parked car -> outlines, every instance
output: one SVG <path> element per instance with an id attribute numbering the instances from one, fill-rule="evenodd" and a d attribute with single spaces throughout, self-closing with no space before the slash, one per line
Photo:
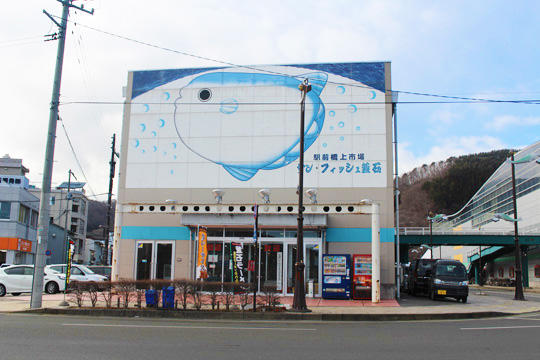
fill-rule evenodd
<path id="1" fill-rule="evenodd" d="M 108 281 L 107 277 L 94 273 L 93 271 L 84 265 L 76 264 L 72 264 L 70 276 L 70 280 L 83 281 L 93 281 L 97 282 L 104 281 Z M 44 268 L 46 273 L 51 270 L 65 275 L 67 267 L 66 264 L 55 264 L 53 265 L 48 265 Z"/>
<path id="2" fill-rule="evenodd" d="M 418 295 L 420 293 L 428 293 L 428 288 L 431 277 L 431 271 L 437 259 L 418 259 L 412 263 L 411 266 L 408 279 L 409 293 L 414 296 Z"/>
<path id="3" fill-rule="evenodd" d="M 33 265 L 13 265 L 6 267 L 0 268 L 0 297 L 1 297 L 9 293 L 14 296 L 18 296 L 22 293 L 27 293 L 32 291 L 32 286 L 34 267 Z M 64 284 L 65 276 L 63 280 L 61 274 L 51 271 L 44 273 L 44 291 L 51 294 L 64 290 Z"/>
<path id="4" fill-rule="evenodd" d="M 87 267 L 95 273 L 106 277 L 109 281 L 111 278 L 111 274 L 112 268 L 111 266 L 99 265 L 88 265 Z"/>
<path id="5" fill-rule="evenodd" d="M 434 265 L 430 273 L 431 274 L 428 292 L 430 298 L 434 300 L 438 297 L 454 297 L 457 301 L 461 300 L 463 303 L 467 303 L 468 291 L 468 280 L 466 268 L 461 262 L 454 260 L 437 260 Z"/>

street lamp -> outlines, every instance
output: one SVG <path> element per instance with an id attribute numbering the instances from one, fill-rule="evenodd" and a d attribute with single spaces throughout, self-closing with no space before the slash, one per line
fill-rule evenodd
<path id="1" fill-rule="evenodd" d="M 439 214 L 435 215 L 430 211 L 428 216 L 427 219 L 429 221 L 430 237 L 430 251 L 431 259 L 433 259 L 433 243 L 432 230 L 433 222 L 436 221 L 443 220 L 447 220 L 448 216 L 443 214 Z M 442 259 L 442 255 L 441 251 L 442 251 L 440 248 L 440 256 Z"/>
<path id="2" fill-rule="evenodd" d="M 512 153 L 510 159 L 512 186 L 512 197 L 514 217 L 512 218 L 506 214 L 495 214 L 494 219 L 503 220 L 513 222 L 514 226 L 515 264 L 515 273 L 516 283 L 514 300 L 524 300 L 522 269 L 522 263 L 521 259 L 522 253 L 520 246 L 518 232 L 518 222 L 519 220 L 517 210 L 516 182 L 515 177 L 515 164 L 521 164 L 534 161 L 538 164 L 540 164 L 540 156 L 536 155 L 527 155 L 517 160 L 514 159 L 514 153 Z"/>
<path id="3" fill-rule="evenodd" d="M 298 196 L 298 214 L 297 237 L 297 245 L 295 269 L 295 288 L 292 308 L 296 311 L 303 312 L 309 311 L 307 308 L 305 296 L 304 272 L 305 266 L 303 259 L 303 191 L 304 153 L 304 132 L 305 104 L 306 95 L 311 90 L 311 86 L 306 78 L 299 86 L 302 95 L 300 103 L 301 107 L 299 153 L 299 173 Z"/>

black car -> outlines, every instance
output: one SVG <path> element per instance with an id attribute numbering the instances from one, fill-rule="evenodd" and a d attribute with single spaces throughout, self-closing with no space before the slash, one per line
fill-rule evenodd
<path id="1" fill-rule="evenodd" d="M 434 265 L 431 271 L 428 293 L 430 298 L 434 300 L 438 297 L 452 297 L 465 303 L 467 302 L 468 292 L 468 275 L 465 267 L 461 262 L 454 260 L 437 260 Z"/>
<path id="2" fill-rule="evenodd" d="M 107 277 L 110 281 L 111 277 L 111 272 L 112 268 L 111 266 L 99 265 L 87 265 L 87 267 L 97 274 Z"/>
<path id="3" fill-rule="evenodd" d="M 418 259 L 412 263 L 409 270 L 408 285 L 408 291 L 411 295 L 415 296 L 421 293 L 428 293 L 428 289 L 429 283 L 431 279 L 431 271 L 434 265 L 437 260 L 433 259 Z"/>

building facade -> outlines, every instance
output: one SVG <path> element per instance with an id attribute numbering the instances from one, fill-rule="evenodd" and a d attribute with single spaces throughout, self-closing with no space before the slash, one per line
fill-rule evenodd
<path id="1" fill-rule="evenodd" d="M 260 276 L 259 285 L 274 286 L 285 295 L 293 292 L 297 228 L 300 125 L 300 85 L 306 78 L 312 87 L 305 100 L 304 157 L 304 249 L 306 289 L 314 296 L 321 296 L 322 254 L 371 254 L 372 218 L 369 203 L 377 202 L 380 206 L 381 272 L 382 298 L 393 298 L 395 288 L 393 194 L 392 177 L 392 106 L 389 62 L 369 63 L 313 64 L 138 71 L 129 72 L 125 96 L 113 257 L 113 279 L 127 278 L 148 279 L 194 278 L 197 252 L 197 233 L 202 226 L 208 230 L 207 267 L 210 280 L 231 281 L 234 256 L 241 256 L 247 265 L 257 257 Z M 257 249 L 254 245 L 254 210 L 257 203 L 258 208 Z M 241 279 L 251 281 L 253 273 L 243 268 Z"/>
<path id="2" fill-rule="evenodd" d="M 79 182 L 64 182 L 55 188 L 51 189 L 50 216 L 51 223 L 66 229 L 69 240 L 73 241 L 74 248 L 73 261 L 77 263 L 83 263 L 84 260 L 86 237 L 88 210 L 88 200 L 86 197 L 84 187 L 85 183 Z M 29 190 L 39 199 L 41 195 L 41 189 L 34 187 Z M 65 245 L 62 246 L 65 252 Z M 69 241 L 66 238 L 64 242 Z M 55 244 L 58 241 L 54 240 Z"/>
<path id="3" fill-rule="evenodd" d="M 29 170 L 22 165 L 22 160 L 10 158 L 7 154 L 0 159 L 0 263 L 15 264 L 29 264 L 33 263 L 37 230 L 39 205 L 39 199 L 29 191 L 29 181 L 26 175 Z"/>
<path id="4" fill-rule="evenodd" d="M 503 163 L 460 211 L 452 216 L 449 220 L 434 225 L 434 230 L 451 230 L 457 233 L 473 231 L 514 234 L 514 223 L 501 220 L 493 222 L 495 214 L 505 214 L 514 217 L 512 189 L 511 165 L 508 159 Z M 515 160 L 530 160 L 515 164 L 516 195 L 519 235 L 540 234 L 540 166 L 540 142 L 536 142 L 520 151 L 514 155 Z M 472 246 L 446 247 L 433 249 L 436 257 L 440 250 L 445 258 L 451 257 L 461 260 L 475 272 L 477 280 L 480 272 L 480 259 L 482 259 L 482 268 L 487 280 L 515 280 L 515 263 L 512 248 L 505 249 L 499 246 L 484 247 Z M 523 249 L 525 255 L 522 260 L 525 283 L 532 287 L 540 287 L 540 258 L 538 245 Z"/>

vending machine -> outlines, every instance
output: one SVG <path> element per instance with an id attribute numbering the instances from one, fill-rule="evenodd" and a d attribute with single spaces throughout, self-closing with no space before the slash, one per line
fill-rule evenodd
<path id="1" fill-rule="evenodd" d="M 322 297 L 326 299 L 350 299 L 350 263 L 351 259 L 350 255 L 332 255 L 323 255 L 323 272 L 322 293 Z"/>
<path id="2" fill-rule="evenodd" d="M 372 277 L 372 258 L 370 254 L 353 254 L 353 264 L 352 295 L 353 299 L 371 299 Z"/>

